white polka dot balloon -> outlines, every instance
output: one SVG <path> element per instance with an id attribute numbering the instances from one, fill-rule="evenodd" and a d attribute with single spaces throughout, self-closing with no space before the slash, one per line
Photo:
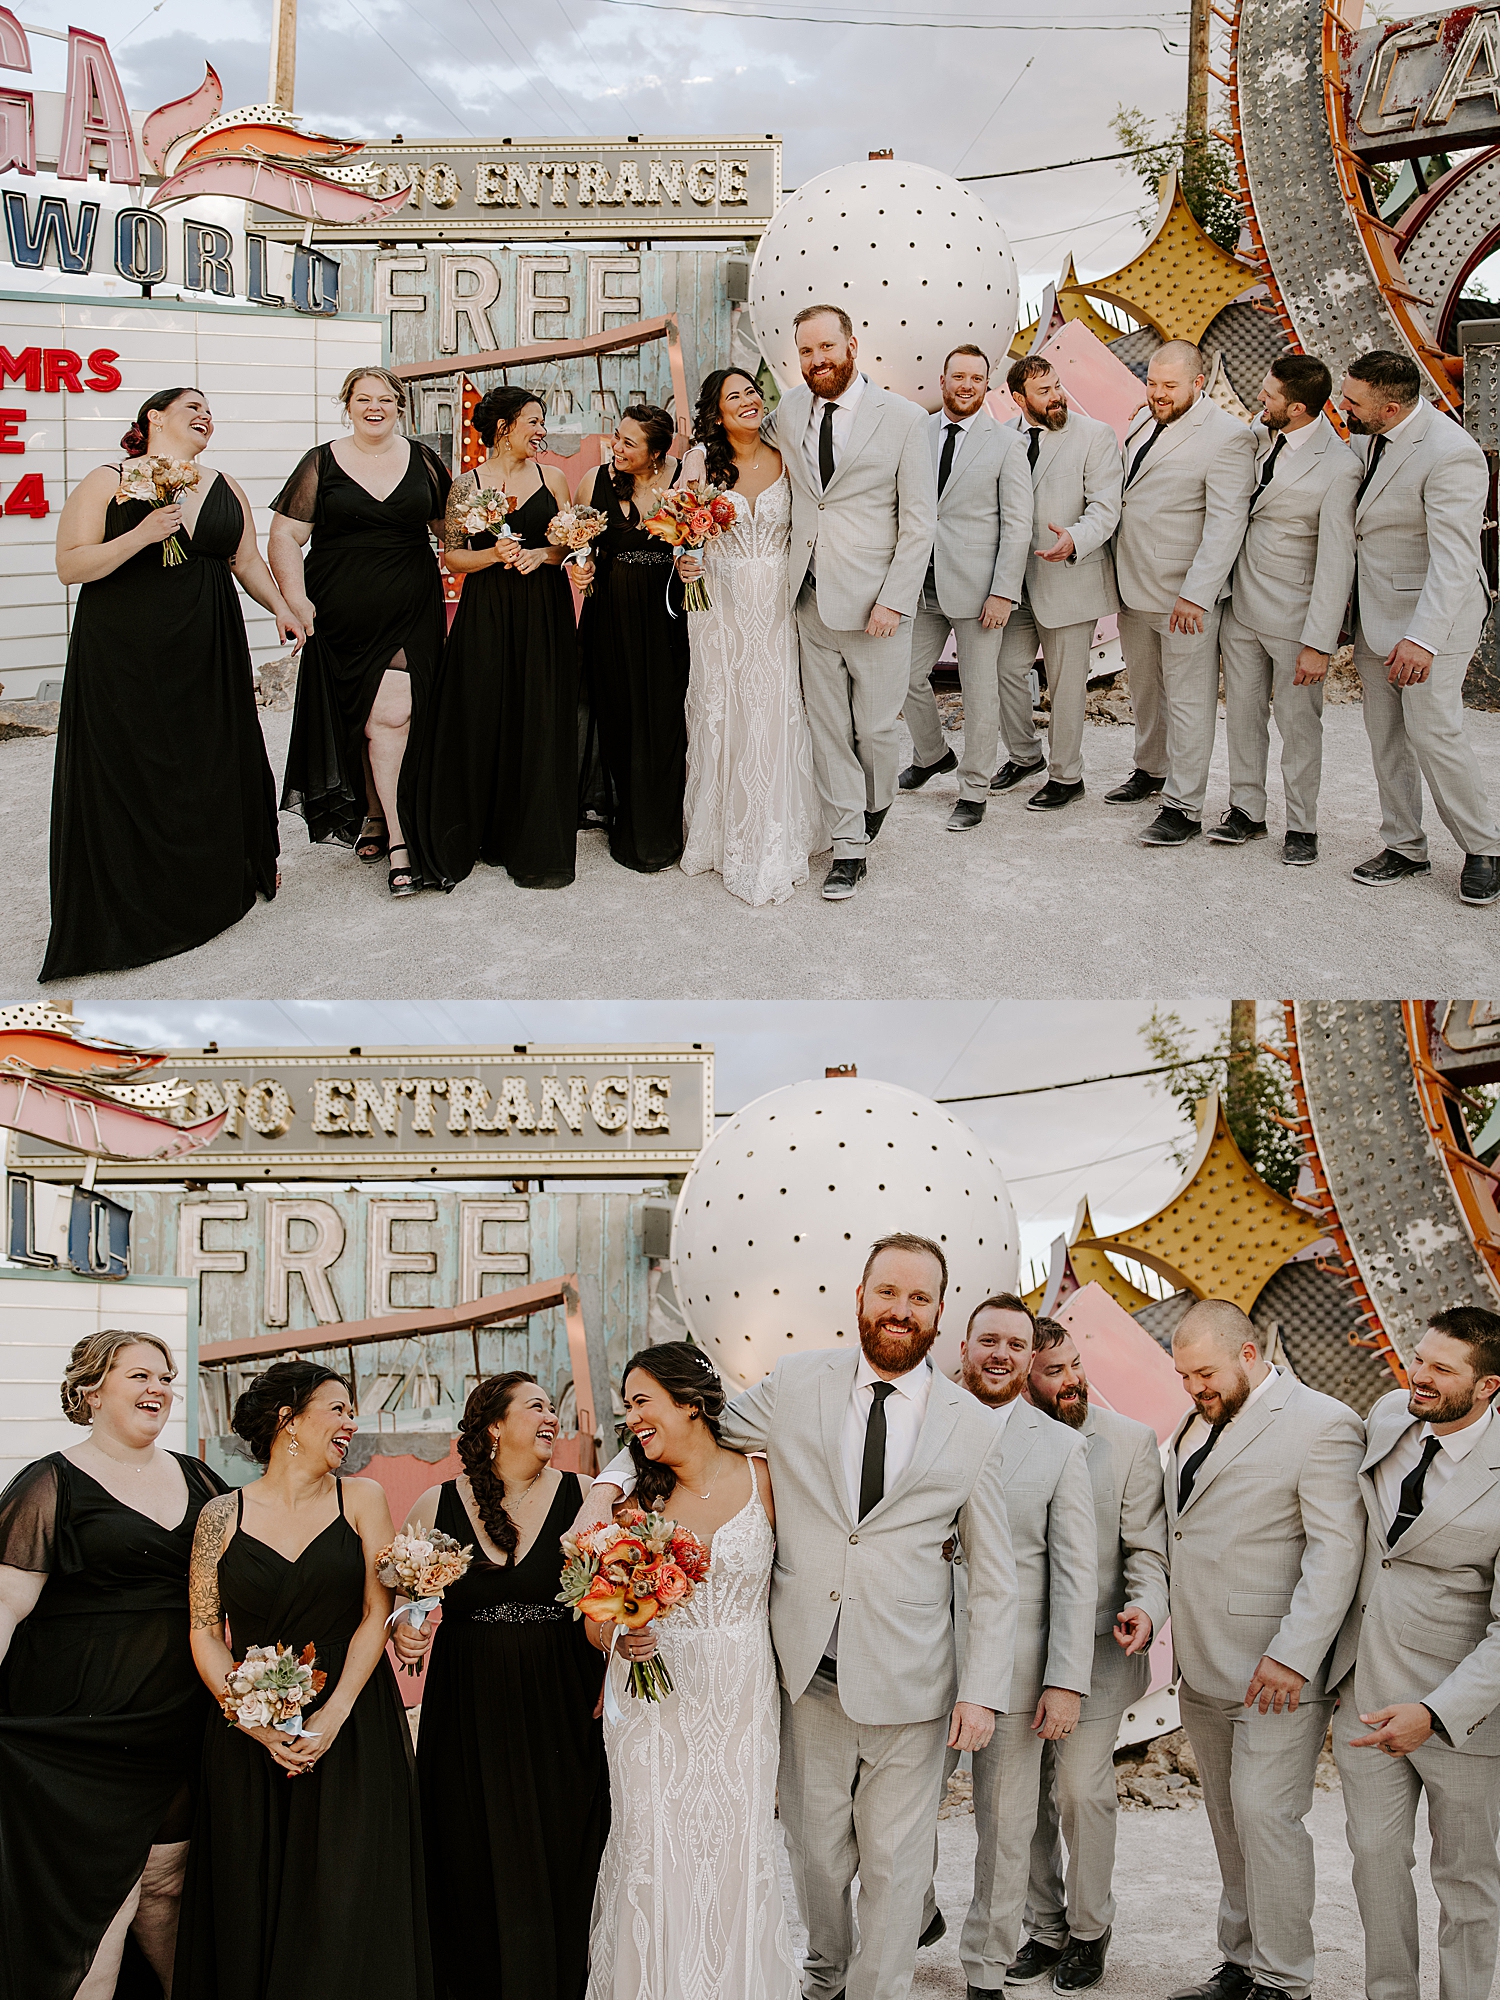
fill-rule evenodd
<path id="1" fill-rule="evenodd" d="M 876 383 L 933 411 L 941 404 L 938 381 L 946 354 L 960 344 L 975 343 L 997 364 L 1005 354 L 1016 329 L 1018 292 L 1015 262 L 1005 233 L 994 213 L 962 183 L 931 168 L 901 161 L 869 161 L 812 177 L 787 197 L 761 238 L 750 277 L 751 309 L 757 340 L 783 391 L 801 381 L 792 320 L 808 304 L 829 303 L 843 307 L 854 324 L 860 368 Z"/>
<path id="2" fill-rule="evenodd" d="M 842 1077 L 798 1083 L 760 1097 L 729 1120 L 697 1158 L 681 1190 L 673 1222 L 672 1265 L 676 1293 L 689 1326 L 732 1390 L 755 1383 L 786 1354 L 833 1347 L 854 1352 L 858 1343 L 854 1295 L 871 1242 L 892 1231 L 909 1231 L 941 1242 L 951 1270 L 935 1363 L 952 1375 L 968 1315 L 984 1297 L 1016 1287 L 1019 1234 L 1005 1180 L 976 1134 L 931 1100 L 892 1084 Z"/>

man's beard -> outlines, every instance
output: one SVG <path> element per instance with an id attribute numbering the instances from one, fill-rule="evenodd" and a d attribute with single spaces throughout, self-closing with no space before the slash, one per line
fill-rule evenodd
<path id="1" fill-rule="evenodd" d="M 1279 416 L 1273 416 L 1270 412 L 1262 410 L 1262 421 L 1265 429 L 1273 434 L 1283 432 L 1287 429 L 1289 420 L 1286 414 Z"/>
<path id="2" fill-rule="evenodd" d="M 1068 406 L 1064 403 L 1058 406 L 1050 407 L 1039 416 L 1040 425 L 1052 431 L 1058 431 L 1065 427 L 1069 413 Z"/>
<path id="3" fill-rule="evenodd" d="M 1364 420 L 1347 413 L 1345 419 L 1347 428 L 1351 434 L 1372 436 L 1380 433 Z"/>
<path id="4" fill-rule="evenodd" d="M 937 1339 L 936 1326 L 925 1334 L 919 1331 L 903 1337 L 886 1331 L 889 1321 L 884 1317 L 874 1320 L 859 1316 L 858 1326 L 861 1348 L 873 1368 L 901 1373 L 909 1372 L 924 1360 Z"/>
<path id="5" fill-rule="evenodd" d="M 1034 1387 L 1033 1395 L 1052 1418 L 1071 1428 L 1080 1429 L 1085 1421 L 1088 1413 L 1088 1392 L 1086 1384 L 1080 1384 L 1076 1388 L 1060 1391 L 1055 1398 L 1048 1400 Z"/>
<path id="6" fill-rule="evenodd" d="M 804 371 L 804 381 L 816 396 L 832 401 L 842 395 L 854 378 L 856 371 L 855 359 L 851 356 L 840 368 L 830 363 L 818 363 L 812 371 Z M 828 380 L 816 381 L 812 378 L 816 375 L 832 377 Z"/>
<path id="7" fill-rule="evenodd" d="M 1199 1414 L 1211 1427 L 1215 1424 L 1228 1424 L 1244 1406 L 1251 1392 L 1251 1386 L 1248 1373 L 1241 1368 L 1234 1389 L 1219 1394 L 1219 1411 L 1217 1416 L 1210 1417 L 1198 1397 L 1192 1398 Z"/>
<path id="8" fill-rule="evenodd" d="M 1466 1394 L 1462 1392 L 1440 1399 L 1436 1405 L 1429 1408 L 1419 1408 L 1409 1402 L 1409 1414 L 1423 1419 L 1429 1424 L 1445 1424 L 1459 1421 L 1469 1415 L 1473 1408 L 1475 1399 L 1472 1391 Z"/>
<path id="9" fill-rule="evenodd" d="M 1150 413 L 1155 421 L 1168 425 L 1174 423 L 1189 412 L 1194 405 L 1195 398 L 1191 397 L 1179 407 L 1174 407 L 1166 417 L 1158 417 L 1155 408 L 1151 408 Z"/>
<path id="10" fill-rule="evenodd" d="M 992 1409 L 1004 1408 L 1017 1399 L 1025 1387 L 1026 1375 L 1019 1369 L 1014 1370 L 997 1394 L 981 1370 L 965 1365 L 962 1370 L 963 1386 L 981 1403 Z"/>

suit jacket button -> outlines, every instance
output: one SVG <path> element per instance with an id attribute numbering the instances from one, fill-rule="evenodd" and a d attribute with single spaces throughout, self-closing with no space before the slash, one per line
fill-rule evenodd
<path id="1" fill-rule="evenodd" d="M 820 512 L 825 510 L 826 503 L 818 502 Z"/>
<path id="2" fill-rule="evenodd" d="M 1382 1559 L 1382 1568 L 1387 1570 L 1392 1566 L 1391 1561 L 1388 1557 L 1387 1559 Z"/>
<path id="3" fill-rule="evenodd" d="M 839 1597 L 839 1592 L 835 1590 L 830 1593 L 830 1601 L 838 1601 Z"/>
<path id="4" fill-rule="evenodd" d="M 1174 1531 L 1174 1539 L 1181 1541 L 1182 1537 L 1181 1531 Z"/>
<path id="5" fill-rule="evenodd" d="M 858 1543 L 859 1538 L 857 1534 L 851 1534 L 849 1538 L 850 1544 L 853 1545 Z"/>

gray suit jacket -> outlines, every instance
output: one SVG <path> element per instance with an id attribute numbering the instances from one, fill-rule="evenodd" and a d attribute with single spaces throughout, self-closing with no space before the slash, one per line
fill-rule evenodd
<path id="1" fill-rule="evenodd" d="M 783 396 L 766 430 L 781 451 L 794 496 L 788 584 L 794 603 L 816 548 L 817 606 L 824 624 L 836 631 L 863 630 L 876 603 L 906 615 L 915 611 L 932 551 L 936 527 L 935 469 L 926 434 L 927 412 L 867 381 L 849 437 L 825 493 L 814 484 L 802 448 L 813 399 L 804 384 Z"/>
<path id="2" fill-rule="evenodd" d="M 1115 539 L 1116 580 L 1122 604 L 1131 611 L 1168 614 L 1179 596 L 1208 610 L 1227 592 L 1229 576 L 1242 543 L 1254 479 L 1255 444 L 1249 427 L 1224 412 L 1205 395 L 1157 438 L 1134 480 L 1123 486 L 1121 521 Z M 1148 409 L 1134 422 L 1126 438 L 1122 458 L 1122 478 L 1155 424 Z"/>
<path id="3" fill-rule="evenodd" d="M 1500 1755 L 1500 1422 L 1492 1419 L 1485 1435 L 1393 1547 L 1387 1548 L 1373 1471 L 1419 1419 L 1408 1414 L 1407 1391 L 1396 1389 L 1380 1399 L 1367 1418 L 1368 1444 L 1360 1477 L 1369 1522 L 1363 1573 L 1335 1650 L 1331 1679 L 1336 1683 L 1354 1664 L 1356 1709 L 1363 1714 L 1398 1702 L 1423 1701 L 1439 1715 L 1453 1749 L 1489 1757 Z"/>
<path id="4" fill-rule="evenodd" d="M 1328 1656 L 1356 1588 L 1363 1556 L 1365 1518 L 1357 1479 L 1365 1441 L 1362 1421 L 1346 1405 L 1299 1384 L 1283 1370 L 1255 1404 L 1243 1410 L 1200 1468 L 1186 1507 L 1178 1514 L 1176 1443 L 1193 1418 L 1184 1418 L 1167 1459 L 1166 1489 L 1171 1617 L 1177 1665 L 1192 1689 L 1211 1700 L 1242 1700 L 1258 1661 L 1265 1653 L 1305 1677 L 1308 1699 L 1325 1694 Z"/>
<path id="5" fill-rule="evenodd" d="M 987 410 L 980 409 L 954 460 L 948 482 L 937 501 L 937 529 L 933 560 L 939 605 L 949 618 L 977 619 L 990 594 L 1017 602 L 1022 589 L 1031 523 L 1031 484 L 1024 446 L 1010 427 L 1001 427 Z M 938 467 L 947 415 L 941 410 L 928 418 L 934 478 Z"/>
<path id="6" fill-rule="evenodd" d="M 1243 546 L 1232 578 L 1232 605 L 1236 619 L 1257 634 L 1298 642 L 1328 654 L 1336 648 L 1354 576 L 1354 495 L 1361 472 L 1360 463 L 1321 414 L 1309 434 L 1294 452 L 1283 448 L 1268 486 L 1253 501 Z M 1258 483 L 1274 442 L 1259 419 L 1251 428 L 1257 446 L 1256 479 Z"/>
<path id="7" fill-rule="evenodd" d="M 1016 1582 L 996 1429 L 984 1408 L 935 1370 L 916 1450 L 906 1470 L 863 1521 L 852 1516 L 842 1457 L 842 1429 L 858 1366 L 858 1352 L 789 1355 L 768 1377 L 730 1403 L 723 1420 L 724 1441 L 736 1450 L 765 1449 L 776 1493 L 777 1551 L 770 1596 L 771 1625 L 783 1684 L 794 1701 L 806 1690 L 838 1618 L 838 1687 L 844 1710 L 854 1721 L 889 1724 L 930 1720 L 949 1711 L 956 1697 L 1001 1711 L 1008 1708 L 1017 1619 Z M 976 1552 L 969 1579 L 975 1643 L 960 1675 L 957 1669 L 952 1611 L 952 1572 L 942 1550 L 955 1529 Z"/>
<path id="8" fill-rule="evenodd" d="M 1112 1636 L 1115 1619 L 1127 1605 L 1138 1606 L 1150 1616 L 1155 1637 L 1168 1618 L 1167 1527 L 1159 1445 L 1150 1427 L 1111 1410 L 1091 1405 L 1079 1434 L 1084 1444 L 1095 1509 L 1098 1584 L 1094 1625 L 1094 1664 L 1087 1713 L 1121 1709 L 1146 1693 L 1150 1674 L 1149 1651 L 1127 1657 Z"/>
<path id="9" fill-rule="evenodd" d="M 1488 493 L 1488 475 L 1483 450 L 1459 425 L 1422 401 L 1399 439 L 1388 439 L 1381 460 L 1356 509 L 1355 529 L 1360 623 L 1371 651 L 1382 657 L 1406 637 L 1436 654 L 1474 651 L 1489 601 L 1480 558 L 1480 534 Z M 1376 440 L 1361 436 L 1353 442 L 1364 471 Z"/>
<path id="10" fill-rule="evenodd" d="M 1109 543 L 1120 519 L 1123 470 L 1117 439 L 1112 427 L 1071 408 L 1062 431 L 1041 430 L 1037 461 L 1032 477 L 1033 507 L 1025 577 L 1026 594 L 1038 625 L 1050 629 L 1096 620 L 1119 610 Z M 1056 542 L 1052 524 L 1072 534 L 1076 554 L 1065 563 L 1044 562 L 1035 552 Z M 1028 427 L 1020 417 L 1006 427 L 1018 432 L 1025 464 Z"/>

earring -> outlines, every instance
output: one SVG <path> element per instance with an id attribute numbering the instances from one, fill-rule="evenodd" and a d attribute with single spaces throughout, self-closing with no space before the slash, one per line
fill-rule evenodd
<path id="1" fill-rule="evenodd" d="M 288 1426 L 288 1447 L 290 1455 L 296 1455 L 299 1450 L 299 1445 L 294 1431 Z"/>

